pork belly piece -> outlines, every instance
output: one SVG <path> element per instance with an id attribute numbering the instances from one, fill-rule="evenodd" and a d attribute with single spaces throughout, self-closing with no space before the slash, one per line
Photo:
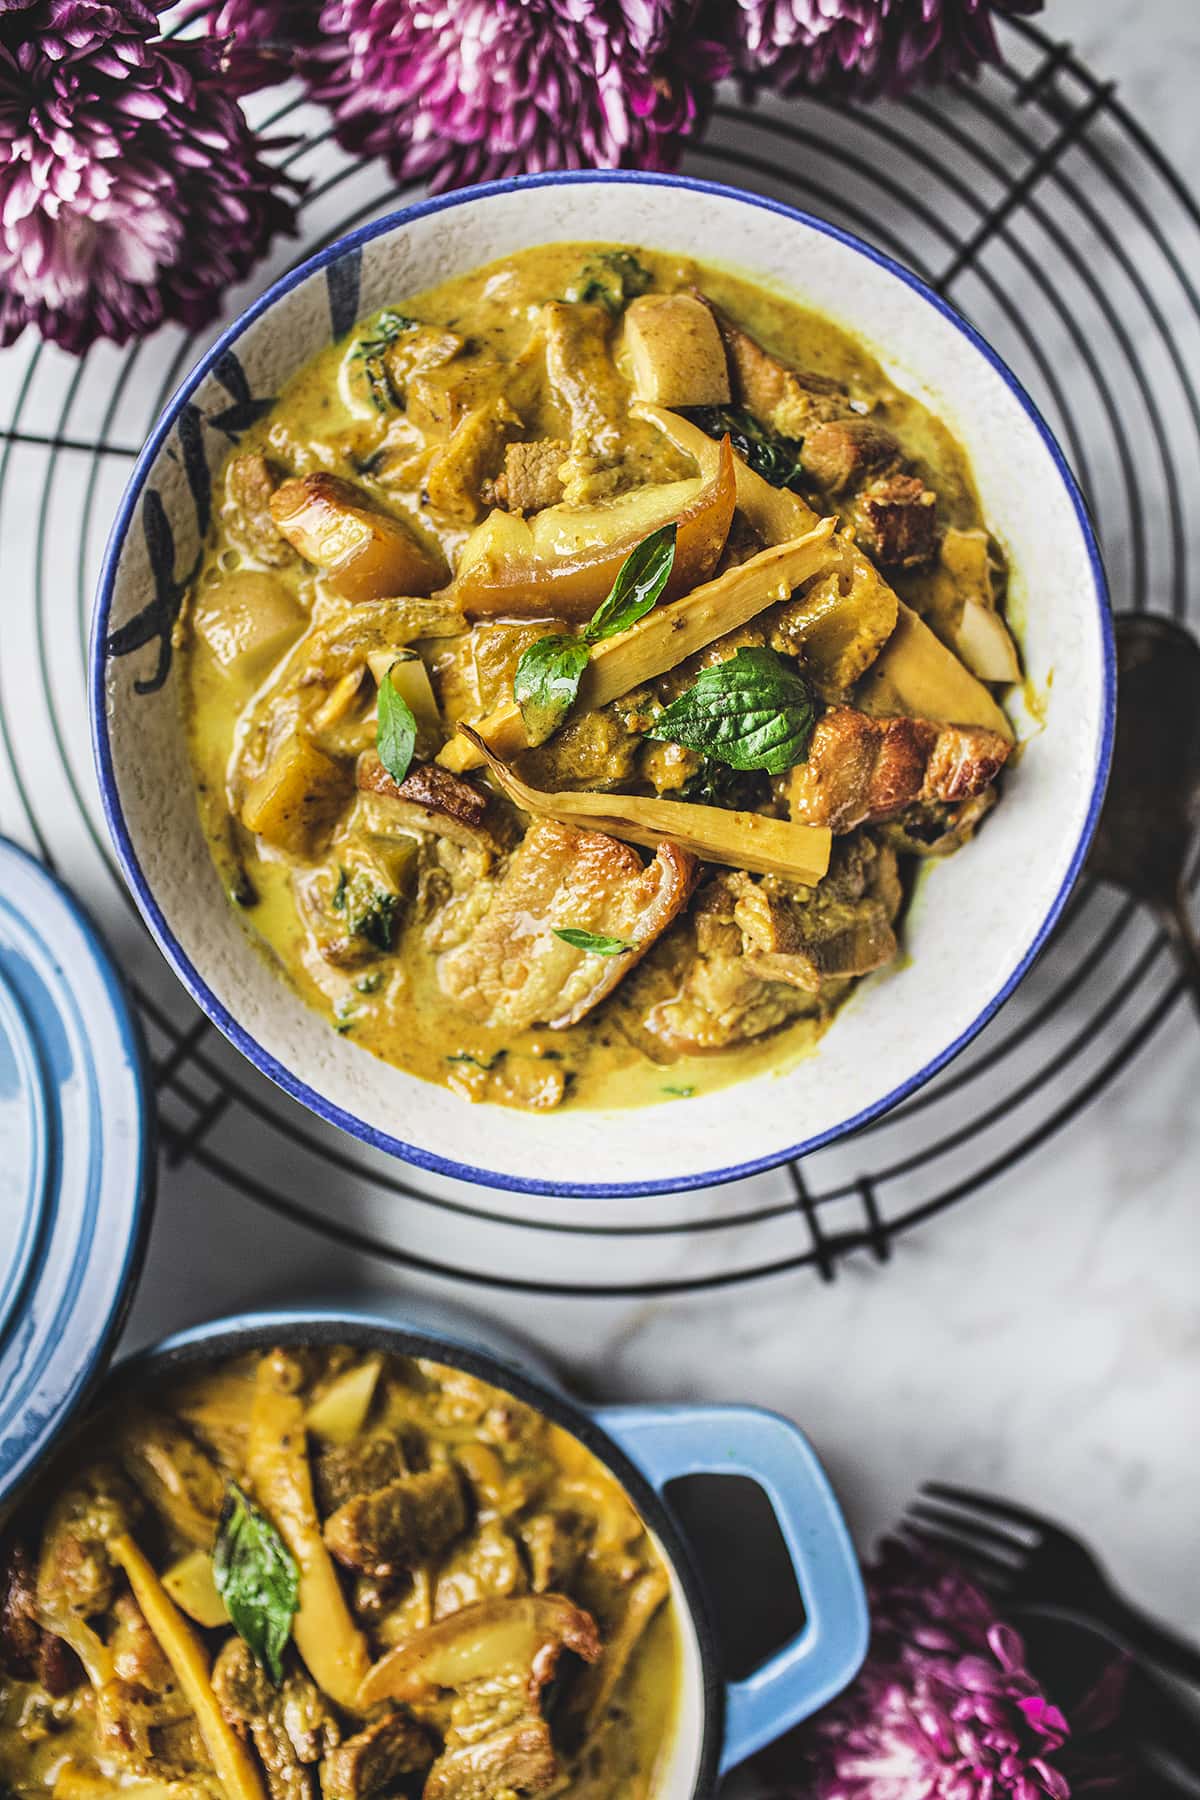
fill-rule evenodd
<path id="1" fill-rule="evenodd" d="M 773 355 L 696 290 L 692 290 L 715 315 L 728 358 L 731 386 L 735 401 L 787 437 L 803 438 L 817 424 L 844 416 L 852 409 L 848 394 L 839 382 L 811 371 L 795 370 Z"/>
<path id="2" fill-rule="evenodd" d="M 664 843 L 647 866 L 631 847 L 602 833 L 578 830 L 547 820 L 536 820 L 513 855 L 485 916 L 467 941 L 441 957 L 438 982 L 446 996 L 488 1025 L 516 1030 L 540 1023 L 558 1029 L 577 1022 L 615 987 L 685 905 L 698 867 L 693 855 Z M 608 956 L 576 949 L 553 935 L 559 928 L 573 928 L 631 943 L 631 951 Z"/>
<path id="3" fill-rule="evenodd" d="M 932 558 L 938 546 L 936 495 L 917 475 L 897 472 L 870 483 L 856 497 L 848 511 L 862 549 L 883 568 L 920 566 Z"/>
<path id="4" fill-rule="evenodd" d="M 719 876 L 701 891 L 691 912 L 689 941 L 679 947 L 678 965 L 666 997 L 653 999 L 632 1034 L 637 1042 L 645 1032 L 648 1054 L 655 1045 L 674 1056 L 716 1052 L 750 1041 L 784 1025 L 797 1016 L 819 1010 L 816 1000 L 795 985 L 769 982 L 747 967 L 742 933 L 734 917 L 736 896 L 725 876 Z"/>
<path id="5" fill-rule="evenodd" d="M 808 759 L 791 770 L 788 793 L 791 816 L 802 824 L 827 826 L 835 833 L 849 832 L 862 823 L 892 818 L 916 802 L 935 801 L 954 804 L 982 792 L 993 782 L 1007 760 L 1012 745 L 998 733 L 982 727 L 962 727 L 911 717 L 876 718 L 844 706 L 830 709 L 818 723 L 810 743 Z"/>
<path id="6" fill-rule="evenodd" d="M 847 418 L 821 423 L 804 438 L 801 460 L 806 474 L 831 495 L 838 495 L 860 485 L 867 476 L 878 474 L 899 464 L 902 456 L 901 446 L 892 433 L 867 418 Z"/>
<path id="7" fill-rule="evenodd" d="M 80 1673 L 75 1658 L 61 1639 L 42 1628 L 38 1611 L 34 1563 L 27 1544 L 12 1540 L 0 1560 L 0 1671 L 18 1679 L 37 1680 L 52 1697 L 59 1697 L 73 1686 Z"/>
<path id="8" fill-rule="evenodd" d="M 365 752 L 358 761 L 356 779 L 359 790 L 377 795 L 393 803 L 387 810 L 396 825 L 445 836 L 459 843 L 492 845 L 491 822 L 492 802 L 478 787 L 434 763 L 413 765 L 403 781 L 397 784 L 374 752 Z"/>
<path id="9" fill-rule="evenodd" d="M 862 836 L 838 843 L 827 877 L 814 889 L 773 876 L 753 877 L 743 871 L 723 871 L 702 890 L 692 909 L 689 935 L 671 945 L 675 952 L 667 993 L 646 1005 L 640 1031 L 630 1033 L 649 1050 L 654 1043 L 676 1054 L 699 1054 L 749 1042 L 801 1016 L 822 1014 L 844 994 L 849 981 L 890 961 L 897 951 L 893 926 L 903 898 L 894 851 Z"/>
<path id="10" fill-rule="evenodd" d="M 767 981 L 781 982 L 817 996 L 826 980 L 863 976 L 893 960 L 898 944 L 891 924 L 899 910 L 901 892 L 895 854 L 888 846 L 881 851 L 872 875 L 872 892 L 849 897 L 819 888 L 800 904 L 776 884 L 736 872 L 729 886 L 736 894 L 733 916 L 742 934 L 743 960 L 746 971 Z"/>

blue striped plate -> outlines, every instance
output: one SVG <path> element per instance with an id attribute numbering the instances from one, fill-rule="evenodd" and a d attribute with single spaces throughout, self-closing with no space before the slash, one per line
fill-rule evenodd
<path id="1" fill-rule="evenodd" d="M 11 842 L 0 837 L 0 1504 L 22 1482 L 103 1369 L 136 1279 L 150 1212 L 154 1180 L 154 1113 L 141 1034 L 111 956 L 77 902 L 45 868 Z"/>

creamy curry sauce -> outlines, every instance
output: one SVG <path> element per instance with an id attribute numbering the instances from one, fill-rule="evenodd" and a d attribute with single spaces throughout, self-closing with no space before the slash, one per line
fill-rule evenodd
<path id="1" fill-rule="evenodd" d="M 896 957 L 896 930 L 915 856 L 943 854 L 967 839 L 992 796 L 1011 733 L 992 690 L 1020 674 L 1004 621 L 1005 570 L 954 437 L 831 322 L 718 267 L 582 243 L 535 249 L 410 297 L 318 355 L 229 454 L 223 506 L 182 622 L 188 728 L 202 820 L 218 866 L 251 931 L 309 1003 L 358 1046 L 469 1098 L 542 1109 L 689 1098 L 807 1051 L 860 976 Z M 736 511 L 687 584 L 695 590 L 826 516 L 840 520 L 827 565 L 794 588 L 763 589 L 763 609 L 636 692 L 578 715 L 538 749 L 507 738 L 512 773 L 536 788 L 640 795 L 745 810 L 824 829 L 834 817 L 831 873 L 825 883 L 785 865 L 738 875 L 701 853 L 651 947 L 596 1004 L 586 1006 L 591 951 L 572 953 L 548 928 L 573 922 L 570 873 L 546 907 L 500 898 L 526 821 L 454 730 L 459 720 L 495 719 L 508 706 L 519 656 L 536 637 L 580 629 L 608 579 L 583 607 L 556 571 L 626 548 L 662 521 L 664 504 L 682 519 L 721 483 L 715 460 L 727 415 L 676 403 L 717 390 L 762 440 L 748 445 L 735 431 Z M 807 682 L 820 716 L 813 777 L 841 785 L 843 768 L 861 791 L 829 800 L 828 783 L 802 796 L 786 774 L 732 775 L 718 759 L 639 735 L 705 665 L 764 645 Z M 420 656 L 415 770 L 432 764 L 485 797 L 487 828 L 360 774 L 375 759 L 377 686 L 394 659 Z M 394 563 L 374 580 L 340 577 L 338 505 L 375 507 L 412 529 Z M 498 999 L 485 967 L 528 952 L 557 958 L 547 983 L 584 1008 L 566 1025 L 530 1000 Z M 700 291 L 683 325 L 721 343 L 711 391 L 703 355 L 656 331 L 653 301 Z M 505 533 L 541 536 L 542 581 L 504 598 L 515 554 Z M 638 915 L 600 903 L 574 922 L 619 940 L 641 941 Z M 915 744 L 863 720 L 922 721 Z M 935 743 L 925 721 L 968 728 L 963 744 Z M 656 417 L 633 415 L 638 395 L 663 397 Z M 313 770 L 277 767 L 299 743 Z"/>
<path id="2" fill-rule="evenodd" d="M 274 1349 L 173 1378 L 87 1428 L 0 1533 L 0 1792 L 29 1800 L 99 1800 L 118 1791 L 139 1800 L 500 1800 L 519 1794 L 577 1800 L 650 1800 L 674 1733 L 682 1661 L 667 1568 L 624 1490 L 578 1440 L 511 1396 L 453 1367 L 345 1347 Z M 304 1571 L 297 1592 L 275 1611 L 277 1668 L 256 1632 L 255 1587 L 281 1593 L 278 1558 Z"/>

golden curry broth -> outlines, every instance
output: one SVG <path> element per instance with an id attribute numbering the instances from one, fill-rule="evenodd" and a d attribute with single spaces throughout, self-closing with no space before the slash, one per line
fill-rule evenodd
<path id="1" fill-rule="evenodd" d="M 231 824 L 228 779 L 239 719 L 255 687 L 223 672 L 202 642 L 186 635 L 188 725 L 202 818 L 216 861 L 233 893 L 247 874 L 246 924 L 302 995 L 357 1044 L 424 1079 L 447 1083 L 468 1098 L 515 1105 L 630 1106 L 697 1095 L 770 1068 L 780 1073 L 810 1051 L 843 996 L 752 1042 L 709 1054 L 651 1059 L 629 1041 L 619 1024 L 620 992 L 566 1030 L 490 1030 L 459 1010 L 437 987 L 434 956 L 421 946 L 419 930 L 399 931 L 395 950 L 381 963 L 382 982 L 369 994 L 322 961 L 298 919 L 287 859 L 259 845 L 257 849 Z M 895 389 L 863 346 L 829 320 L 722 268 L 637 248 L 635 254 L 664 293 L 692 283 L 787 360 L 872 395 L 874 418 L 894 432 L 937 489 L 940 523 L 973 529 L 984 523 L 965 458 L 946 427 L 917 402 Z M 457 327 L 508 363 L 528 344 L 534 307 L 562 295 L 600 245 L 559 244 L 524 252 L 394 304 L 423 323 Z M 287 386 L 270 414 L 241 438 L 237 453 L 262 452 L 285 464 L 298 446 L 337 443 L 337 457 L 322 450 L 319 462 L 371 489 L 346 452 L 369 426 L 347 405 L 339 381 L 349 344 L 366 329 L 360 324 L 348 338 L 318 354 Z M 693 465 L 646 423 L 631 419 L 627 428 L 648 479 L 667 482 L 694 474 Z M 416 492 L 388 489 L 382 498 L 391 510 L 414 518 L 439 541 L 451 564 L 467 532 L 433 519 Z M 201 598 L 244 559 L 218 529 L 194 593 Z M 923 612 L 933 595 L 929 574 L 906 571 L 892 582 L 909 604 Z M 311 606 L 312 570 L 291 568 L 279 573 Z M 529 432 L 555 433 L 555 419 L 523 415 Z M 554 1093 L 568 1077 L 561 1103 L 543 1093 L 543 1071 Z M 428 661 L 437 670 L 437 643 Z M 231 854 L 231 830 L 241 842 Z"/>
<path id="2" fill-rule="evenodd" d="M 173 1570 L 206 1553 L 195 1518 L 215 1532 L 220 1501 L 231 1481 L 254 1497 L 293 1551 L 305 1518 L 331 1538 L 338 1503 L 372 1491 L 370 1446 L 391 1438 L 408 1468 L 451 1471 L 466 1501 L 461 1529 L 412 1559 L 410 1570 L 384 1581 L 328 1561 L 347 1608 L 347 1623 L 316 1634 L 323 1651 L 350 1631 L 374 1670 L 397 1645 L 415 1646 L 461 1613 L 460 1640 L 483 1673 L 455 1671 L 460 1685 L 377 1701 L 368 1717 L 394 1710 L 428 1735 L 430 1763 L 459 1747 L 454 1708 L 466 1706 L 470 1732 L 506 1724 L 505 1679 L 524 1695 L 529 1677 L 514 1656 L 512 1611 L 531 1590 L 556 1595 L 594 1620 L 602 1649 L 592 1665 L 564 1652 L 554 1690 L 521 1702 L 521 1720 L 547 1718 L 561 1774 L 560 1800 L 652 1800 L 673 1745 L 680 1700 L 682 1645 L 666 1565 L 623 1488 L 578 1439 L 511 1396 L 458 1369 L 336 1345 L 246 1356 L 167 1382 L 90 1425 L 42 1479 L 35 1497 L 0 1530 L 0 1792 L 25 1800 L 98 1800 L 118 1789 L 145 1800 L 239 1800 L 208 1764 L 208 1733 L 178 1741 L 191 1714 L 170 1674 L 171 1646 L 157 1630 L 139 1640 L 145 1608 L 137 1609 L 100 1532 L 128 1531 L 174 1596 L 204 1654 L 211 1689 L 227 1715 L 233 1690 L 221 1671 L 239 1645 L 228 1621 L 200 1628 Z M 74 1642 L 90 1645 L 91 1670 L 72 1663 L 68 1688 L 54 1695 L 28 1670 L 16 1670 L 8 1623 L 23 1594 L 10 1573 L 20 1544 L 41 1617 L 49 1628 L 69 1609 Z M 332 1720 L 324 1754 L 365 1727 L 365 1710 L 330 1701 L 327 1675 L 302 1628 L 317 1582 L 311 1581 L 282 1658 L 293 1718 Z M 295 1412 L 316 1500 L 274 1494 L 262 1469 L 257 1409 L 265 1392 Z M 346 1764 L 285 1766 L 288 1800 L 384 1800 L 423 1793 L 426 1769 L 340 1792 Z M 106 1508 L 70 1505 L 102 1468 Z M 249 1728 L 252 1773 L 265 1741 Z"/>

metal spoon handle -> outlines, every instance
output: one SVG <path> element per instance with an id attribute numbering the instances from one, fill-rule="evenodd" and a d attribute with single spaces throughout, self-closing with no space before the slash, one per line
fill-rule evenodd
<path id="1" fill-rule="evenodd" d="M 1173 903 L 1156 906 L 1155 911 L 1175 954 L 1181 973 L 1198 1012 L 1200 1012 L 1200 939 L 1191 918 L 1187 891 L 1181 882 Z"/>

